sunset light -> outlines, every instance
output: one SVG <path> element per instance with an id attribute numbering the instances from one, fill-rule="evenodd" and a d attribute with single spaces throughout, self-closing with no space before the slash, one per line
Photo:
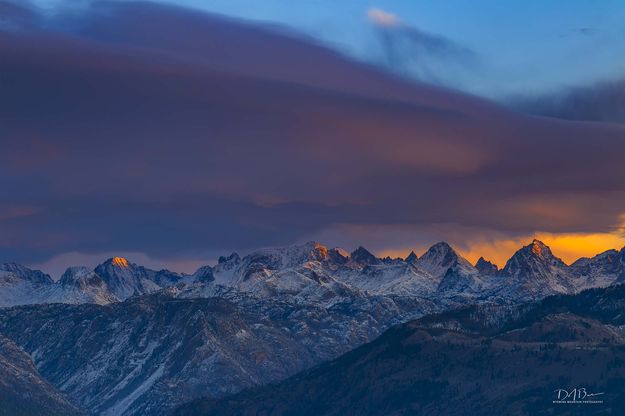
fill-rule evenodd
<path id="1" fill-rule="evenodd" d="M 0 0 L 0 416 L 137 416 L 360 416 L 625 415 L 625 33 L 625 1 L 556 0 L 504 2 L 497 0 Z"/>

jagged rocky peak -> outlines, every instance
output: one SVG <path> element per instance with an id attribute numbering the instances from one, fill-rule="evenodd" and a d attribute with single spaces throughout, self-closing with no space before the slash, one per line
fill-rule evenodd
<path id="1" fill-rule="evenodd" d="M 316 254 L 314 255 L 319 257 L 319 260 L 322 260 L 328 257 L 329 253 L 329 249 L 325 246 L 317 242 L 313 242 L 313 252 Z"/>
<path id="2" fill-rule="evenodd" d="M 99 286 L 103 285 L 103 281 L 101 277 L 91 269 L 81 266 L 76 267 L 71 267 L 66 270 L 59 280 L 59 284 L 63 286 L 72 286 L 80 288 L 90 286 Z"/>
<path id="3" fill-rule="evenodd" d="M 534 239 L 531 243 L 518 250 L 508 261 L 502 271 L 504 275 L 514 276 L 516 275 L 528 277 L 540 275 L 544 277 L 555 269 L 563 271 L 567 268 L 566 264 L 560 259 L 553 255 L 550 248 L 541 241 Z"/>
<path id="4" fill-rule="evenodd" d="M 327 260 L 329 256 L 329 252 L 328 248 L 321 244 L 315 241 L 310 241 L 301 246 L 302 253 L 301 260 L 306 261 L 322 261 Z"/>
<path id="5" fill-rule="evenodd" d="M 549 247 L 539 240 L 535 239 L 531 242 L 531 244 L 527 246 L 533 255 L 540 257 L 548 258 L 553 256 Z"/>
<path id="6" fill-rule="evenodd" d="M 153 272 L 148 270 L 145 276 L 153 281 L 157 284 L 162 287 L 166 287 L 178 283 L 184 276 L 176 272 L 173 272 L 167 269 L 162 269 L 153 274 Z"/>
<path id="7" fill-rule="evenodd" d="M 602 257 L 606 263 L 615 264 L 625 265 L 625 248 L 623 248 L 619 251 L 615 250 L 609 250 L 594 257 L 598 259 Z"/>
<path id="8" fill-rule="evenodd" d="M 107 260 L 103 263 L 97 266 L 94 271 L 102 277 L 105 278 L 109 276 L 140 278 L 147 278 L 151 280 L 168 280 L 176 281 L 181 277 L 178 273 L 165 269 L 155 271 L 139 265 L 132 263 L 124 257 L 114 257 Z"/>
<path id="9" fill-rule="evenodd" d="M 218 263 L 220 264 L 234 261 L 238 261 L 240 260 L 240 256 L 235 251 L 228 256 L 220 256 L 218 259 Z"/>
<path id="10" fill-rule="evenodd" d="M 437 243 L 436 243 L 429 248 L 424 254 L 421 258 L 430 258 L 435 257 L 439 258 L 443 256 L 452 255 L 456 254 L 452 247 L 446 242 L 442 241 Z"/>
<path id="11" fill-rule="evenodd" d="M 193 275 L 196 281 L 205 282 L 215 281 L 214 275 L 213 268 L 210 266 L 201 266 Z"/>
<path id="12" fill-rule="evenodd" d="M 261 265 L 270 270 L 276 270 L 280 268 L 299 266 L 305 263 L 313 261 L 325 261 L 328 257 L 328 249 L 324 246 L 314 241 L 310 241 L 303 244 L 298 244 L 284 247 L 270 248 L 258 250 L 244 257 L 243 262 L 250 264 L 255 263 Z"/>
<path id="13" fill-rule="evenodd" d="M 329 256 L 329 249 L 325 246 L 315 241 L 310 241 L 301 246 L 302 256 L 301 260 L 306 261 L 319 261 L 319 262 L 327 260 Z"/>
<path id="14" fill-rule="evenodd" d="M 243 281 L 258 279 L 263 279 L 277 271 L 292 268 L 299 268 L 311 262 L 327 263 L 330 259 L 330 251 L 325 246 L 313 241 L 305 243 L 281 247 L 265 248 L 257 250 L 247 255 L 240 259 L 236 256 L 231 259 L 223 259 L 213 270 L 218 276 L 222 271 L 235 270 L 238 275 L 242 277 Z"/>
<path id="15" fill-rule="evenodd" d="M 52 278 L 48 275 L 38 270 L 33 270 L 22 265 L 12 262 L 0 264 L 0 279 L 5 280 L 19 279 L 38 284 L 52 284 L 53 282 Z"/>
<path id="16" fill-rule="evenodd" d="M 0 271 L 11 273 L 12 273 L 19 276 L 24 276 L 29 274 L 32 270 L 27 268 L 24 266 L 20 264 L 12 262 L 6 262 L 8 263 L 4 263 L 0 264 Z"/>
<path id="17" fill-rule="evenodd" d="M 437 288 L 437 292 L 452 292 L 456 294 L 461 293 L 467 294 L 472 291 L 479 290 L 481 282 L 480 276 L 477 270 L 471 266 L 469 269 L 465 263 L 457 262 L 447 268 Z"/>
<path id="18" fill-rule="evenodd" d="M 380 260 L 362 246 L 360 246 L 350 254 L 350 260 L 355 263 L 362 265 L 370 265 L 379 264 Z"/>
<path id="19" fill-rule="evenodd" d="M 416 264 L 422 269 L 426 271 L 433 277 L 437 279 L 442 279 L 451 267 L 457 268 L 456 272 L 460 274 L 473 273 L 475 269 L 472 264 L 461 256 L 446 242 L 440 242 L 435 244 L 431 247 L 417 260 Z"/>
<path id="20" fill-rule="evenodd" d="M 420 263 L 427 265 L 434 265 L 444 267 L 451 267 L 460 257 L 448 243 L 444 242 L 438 242 L 429 248 L 419 259 Z"/>
<path id="21" fill-rule="evenodd" d="M 328 259 L 332 262 L 339 265 L 345 264 L 348 260 L 349 258 L 349 253 L 345 250 L 341 248 L 337 247 L 328 250 Z"/>
<path id="22" fill-rule="evenodd" d="M 611 249 L 596 255 L 592 257 L 583 257 L 575 261 L 572 265 L 574 267 L 581 266 L 585 266 L 591 264 L 611 264 L 620 260 L 621 253 L 625 253 L 624 249 L 620 252 L 614 249 Z"/>
<path id="23" fill-rule="evenodd" d="M 510 260 L 515 259 L 525 259 L 538 261 L 559 263 L 564 264 L 560 259 L 554 256 L 550 248 L 542 242 L 536 239 L 534 239 L 531 243 L 523 247 L 516 252 Z"/>
<path id="24" fill-rule="evenodd" d="M 405 258 L 405 261 L 409 263 L 413 263 L 417 261 L 418 259 L 418 257 L 414 251 L 411 251 L 409 255 Z"/>
<path id="25" fill-rule="evenodd" d="M 381 259 L 382 263 L 389 265 L 396 265 L 405 263 L 405 261 L 404 259 L 400 257 L 395 257 L 387 256 Z"/>
<path id="26" fill-rule="evenodd" d="M 132 274 L 137 265 L 129 262 L 126 258 L 120 257 L 113 257 L 108 259 L 104 262 L 96 267 L 94 271 L 101 276 L 104 277 L 108 275 L 127 275 Z"/>
<path id="27" fill-rule="evenodd" d="M 485 257 L 480 257 L 477 262 L 476 261 L 475 267 L 481 274 L 486 275 L 492 275 L 496 274 L 499 270 L 497 265 L 485 259 L 483 258 Z"/>
<path id="28" fill-rule="evenodd" d="M 109 288 L 113 294 L 122 300 L 134 295 L 149 293 L 159 289 L 164 286 L 173 283 L 178 280 L 179 276 L 174 273 L 166 271 L 156 272 L 134 264 L 122 257 L 113 257 L 96 267 L 94 271 L 99 275 Z"/>
<path id="29" fill-rule="evenodd" d="M 620 251 L 612 249 L 599 254 L 591 258 L 585 257 L 579 259 L 570 266 L 575 270 L 584 275 L 596 275 L 600 274 L 609 275 L 625 276 L 625 248 Z"/>

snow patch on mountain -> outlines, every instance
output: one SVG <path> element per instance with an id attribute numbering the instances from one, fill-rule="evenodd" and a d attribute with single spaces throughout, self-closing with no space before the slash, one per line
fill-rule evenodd
<path id="1" fill-rule="evenodd" d="M 583 258 L 569 266 L 555 256 L 544 243 L 536 240 L 516 252 L 501 270 L 481 257 L 474 267 L 445 242 L 435 244 L 419 257 L 413 252 L 404 259 L 378 258 L 365 248 L 360 246 L 350 254 L 339 248 L 329 249 L 316 242 L 258 250 L 242 257 L 236 253 L 219 258 L 217 265 L 200 267 L 193 275 L 183 275 L 166 270 L 156 271 L 139 266 L 121 257 L 111 258 L 92 270 L 85 268 L 70 268 L 57 284 L 44 274 L 10 262 L 0 266 L 0 306 L 43 303 L 87 303 L 106 304 L 184 284 L 188 293 L 202 294 L 219 292 L 229 288 L 263 297 L 289 296 L 303 303 L 312 302 L 330 306 L 345 299 L 367 296 L 401 296 L 427 300 L 443 305 L 459 304 L 478 301 L 490 301 L 500 303 L 517 303 L 559 293 L 575 293 L 591 287 L 603 287 L 625 281 L 625 250 L 610 250 L 591 258 Z"/>

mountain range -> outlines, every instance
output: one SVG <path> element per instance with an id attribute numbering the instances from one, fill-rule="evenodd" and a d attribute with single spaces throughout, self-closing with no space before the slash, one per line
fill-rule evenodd
<path id="1" fill-rule="evenodd" d="M 518 306 L 473 306 L 426 317 L 393 327 L 377 339 L 338 358 L 276 384 L 250 389 L 222 400 L 208 399 L 194 401 L 175 410 L 175 416 L 222 415 L 402 415 L 416 414 L 439 415 L 481 415 L 506 414 L 533 415 L 596 415 L 623 414 L 625 410 L 625 317 L 622 312 L 625 305 L 625 285 L 589 290 L 577 295 L 554 296 L 533 304 Z M 575 388 L 580 392 L 575 403 L 561 403 L 564 394 Z"/>
<path id="2" fill-rule="evenodd" d="M 0 264 L 0 334 L 22 351 L 31 379 L 44 381 L 57 390 L 49 394 L 51 406 L 60 399 L 88 413 L 107 415 L 161 415 L 191 400 L 226 398 L 240 391 L 277 382 L 338 357 L 375 340 L 388 330 L 406 322 L 423 327 L 428 321 L 427 333 L 441 329 L 459 331 L 458 319 L 433 323 L 425 318 L 472 305 L 481 312 L 474 312 L 482 326 L 519 316 L 549 295 L 574 295 L 590 288 L 609 288 L 625 281 L 625 250 L 613 250 L 566 265 L 544 244 L 536 240 L 518 250 L 502 269 L 481 258 L 474 266 L 444 242 L 437 243 L 420 256 L 412 253 L 405 258 L 378 258 L 362 246 L 350 253 L 313 242 L 292 246 L 259 250 L 244 256 L 235 253 L 219 258 L 217 265 L 200 267 L 193 275 L 151 270 L 115 256 L 94 268 L 71 267 L 56 281 L 42 272 L 12 263 Z M 483 337 L 496 335 L 464 330 L 449 342 L 479 346 Z M 197 409 L 212 408 L 202 403 Z"/>
<path id="3" fill-rule="evenodd" d="M 13 263 L 0 264 L 0 306 L 47 303 L 84 303 L 107 304 L 181 284 L 198 295 L 204 290 L 222 286 L 266 296 L 287 294 L 304 301 L 329 302 L 359 292 L 369 295 L 387 295 L 421 297 L 446 306 L 457 301 L 492 301 L 500 303 L 534 300 L 558 293 L 575 293 L 587 288 L 602 287 L 625 281 L 625 249 L 607 251 L 591 258 L 581 258 L 569 266 L 554 255 L 544 243 L 536 240 L 514 253 L 502 269 L 481 257 L 474 266 L 445 242 L 435 244 L 419 257 L 413 252 L 404 259 L 378 258 L 361 246 L 350 254 L 339 248 L 329 249 L 315 242 L 285 247 L 259 250 L 243 257 L 236 253 L 220 258 L 216 265 L 200 267 L 194 274 L 182 274 L 165 270 L 156 271 L 131 263 L 126 258 L 116 257 L 109 259 L 92 270 L 84 267 L 70 267 L 56 283 L 48 274 Z"/>

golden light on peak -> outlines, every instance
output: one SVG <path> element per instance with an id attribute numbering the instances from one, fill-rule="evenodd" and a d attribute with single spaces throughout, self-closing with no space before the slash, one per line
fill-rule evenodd
<path id="1" fill-rule="evenodd" d="M 324 246 L 321 244 L 315 242 L 314 247 L 314 249 L 320 252 L 323 257 L 324 255 L 324 257 L 328 255 L 328 249 Z"/>
<path id="2" fill-rule="evenodd" d="M 128 263 L 127 259 L 120 257 L 114 257 L 112 260 L 113 265 L 123 268 L 129 267 L 129 263 Z"/>
<path id="3" fill-rule="evenodd" d="M 467 248 L 459 249 L 460 253 L 473 263 L 482 255 L 502 267 L 513 254 L 521 247 L 527 244 L 532 238 L 544 243 L 556 257 L 561 258 L 565 263 L 570 264 L 582 257 L 591 257 L 611 249 L 619 250 L 625 247 L 625 236 L 620 230 L 612 233 L 547 233 L 541 232 L 517 238 L 509 239 L 504 237 L 497 239 L 473 241 Z M 544 245 L 532 243 L 530 249 L 534 255 L 538 255 L 544 251 Z"/>

